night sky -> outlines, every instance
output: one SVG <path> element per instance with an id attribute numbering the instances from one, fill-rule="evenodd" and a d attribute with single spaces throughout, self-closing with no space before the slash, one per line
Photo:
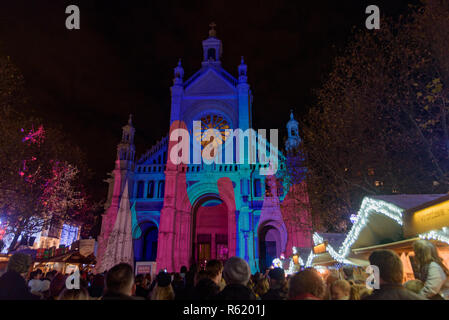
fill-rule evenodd
<path id="1" fill-rule="evenodd" d="M 333 58 L 339 53 L 350 38 L 352 27 L 365 28 L 365 8 L 370 4 L 379 5 L 382 15 L 397 15 L 406 10 L 408 1 L 288 1 L 208 1 L 186 0 L 182 1 L 102 0 L 69 1 L 57 0 L 0 0 L 0 54 L 9 55 L 25 76 L 27 93 L 39 115 L 50 123 L 62 127 L 72 141 L 86 152 L 89 166 L 95 173 L 90 186 L 95 197 L 106 197 L 107 187 L 103 180 L 114 165 L 117 144 L 121 136 L 121 127 L 126 123 L 129 113 L 133 113 L 136 130 L 137 158 L 168 132 L 170 111 L 170 88 L 177 59 L 182 58 L 186 80 L 201 67 L 202 55 L 201 41 L 207 38 L 210 21 L 216 21 L 217 36 L 223 41 L 222 66 L 235 76 L 242 54 L 248 66 L 248 79 L 254 95 L 253 116 L 255 128 L 278 128 L 283 130 L 289 118 L 289 111 L 292 107 L 300 118 L 313 103 L 313 89 L 319 87 L 331 67 Z M 65 25 L 65 7 L 71 4 L 78 5 L 81 12 L 81 30 L 66 30 Z"/>

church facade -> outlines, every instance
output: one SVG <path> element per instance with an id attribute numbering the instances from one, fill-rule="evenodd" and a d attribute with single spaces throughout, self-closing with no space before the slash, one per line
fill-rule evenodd
<path id="1" fill-rule="evenodd" d="M 209 143 L 214 143 L 216 148 L 223 149 L 226 141 L 234 144 L 233 137 L 228 135 L 228 130 L 241 129 L 244 133 L 252 129 L 252 93 L 247 77 L 247 67 L 242 57 L 236 78 L 221 67 L 222 44 L 212 26 L 208 38 L 203 41 L 203 59 L 200 70 L 185 81 L 181 60 L 175 69 L 171 97 L 170 133 L 149 150 L 136 160 L 133 140 L 135 132 L 131 117 L 122 130 L 122 139 L 118 146 L 115 167 L 108 180 L 109 188 L 96 259 L 101 261 L 105 254 L 109 236 L 114 226 L 124 192 L 128 192 L 130 213 L 132 217 L 133 252 L 135 261 L 156 261 L 158 270 L 166 269 L 170 272 L 179 271 L 182 265 L 188 266 L 194 263 L 200 264 L 210 259 L 224 260 L 232 256 L 240 256 L 248 262 L 253 273 L 271 265 L 271 261 L 282 254 L 291 255 L 293 247 L 302 248 L 310 247 L 312 242 L 312 227 L 305 181 L 293 181 L 288 178 L 290 166 L 301 166 L 300 157 L 296 151 L 301 141 L 298 132 L 298 123 L 291 113 L 287 128 L 288 136 L 285 155 L 277 149 L 279 162 L 276 174 L 269 175 L 261 173 L 266 164 L 248 161 L 218 161 L 207 163 L 195 156 L 198 150 L 204 150 Z M 184 129 L 190 136 L 189 149 L 184 156 L 190 160 L 186 163 L 174 163 L 172 155 L 180 139 L 173 139 L 172 135 L 176 129 Z M 218 136 L 204 138 L 207 129 L 214 129 Z M 238 159 L 239 146 L 232 149 L 232 160 Z M 249 147 L 246 154 L 243 150 L 245 160 L 250 153 Z M 268 150 L 275 148 L 267 142 Z M 257 135 L 256 140 L 264 139 Z M 201 124 L 199 128 L 194 123 Z"/>

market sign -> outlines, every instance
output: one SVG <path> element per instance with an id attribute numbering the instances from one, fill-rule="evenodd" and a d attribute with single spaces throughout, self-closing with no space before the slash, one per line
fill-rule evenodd
<path id="1" fill-rule="evenodd" d="M 418 208 L 417 210 L 411 212 L 407 212 L 406 218 L 404 222 L 404 232 L 406 237 L 418 235 L 427 232 L 434 230 L 438 230 L 449 226 L 449 200 L 445 197 L 444 201 L 425 207 Z"/>

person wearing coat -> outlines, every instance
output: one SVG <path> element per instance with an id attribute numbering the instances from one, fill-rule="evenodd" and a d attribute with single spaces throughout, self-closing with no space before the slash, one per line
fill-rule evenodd
<path id="1" fill-rule="evenodd" d="M 30 256 L 25 254 L 20 253 L 16 253 L 10 257 L 7 268 L 7 272 L 0 277 L 0 300 L 39 300 L 40 297 L 31 293 L 26 283 L 25 278 L 30 268 L 32 261 Z"/>
<path id="2" fill-rule="evenodd" d="M 415 241 L 413 246 L 415 254 L 415 258 L 418 268 L 418 278 L 425 284 L 421 290 L 419 294 L 429 299 L 438 300 L 449 299 L 449 271 L 440 258 L 434 245 L 430 241 L 422 240 Z"/>

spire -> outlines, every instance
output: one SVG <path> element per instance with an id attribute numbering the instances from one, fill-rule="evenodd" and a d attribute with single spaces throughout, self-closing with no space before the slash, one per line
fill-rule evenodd
<path id="1" fill-rule="evenodd" d="M 300 137 L 299 136 L 299 123 L 294 118 L 293 110 L 291 109 L 290 115 L 290 119 L 287 124 L 286 126 L 288 134 L 288 138 L 286 142 L 286 148 L 288 152 L 292 151 L 298 148 L 301 141 Z"/>
<path id="2" fill-rule="evenodd" d="M 222 45 L 221 41 L 216 36 L 217 33 L 215 29 L 216 25 L 214 22 L 209 24 L 210 29 L 208 38 L 202 42 L 203 48 L 203 59 L 202 66 L 220 66 L 220 60 L 222 53 Z"/>
<path id="3" fill-rule="evenodd" d="M 122 164 L 126 167 L 129 167 L 134 160 L 135 151 L 135 147 L 133 143 L 134 138 L 135 130 L 132 123 L 132 114 L 130 114 L 126 125 L 122 127 L 122 138 L 120 142 L 117 147 L 117 160 L 124 161 L 128 161 L 128 164 Z"/>
<path id="4" fill-rule="evenodd" d="M 174 80 L 173 80 L 175 85 L 182 85 L 183 82 L 184 70 L 181 64 L 181 59 L 179 59 L 178 64 L 174 70 Z"/>
<path id="5" fill-rule="evenodd" d="M 247 66 L 244 62 L 244 58 L 242 55 L 241 59 L 241 63 L 238 68 L 239 79 L 239 83 L 246 83 L 247 81 Z"/>

